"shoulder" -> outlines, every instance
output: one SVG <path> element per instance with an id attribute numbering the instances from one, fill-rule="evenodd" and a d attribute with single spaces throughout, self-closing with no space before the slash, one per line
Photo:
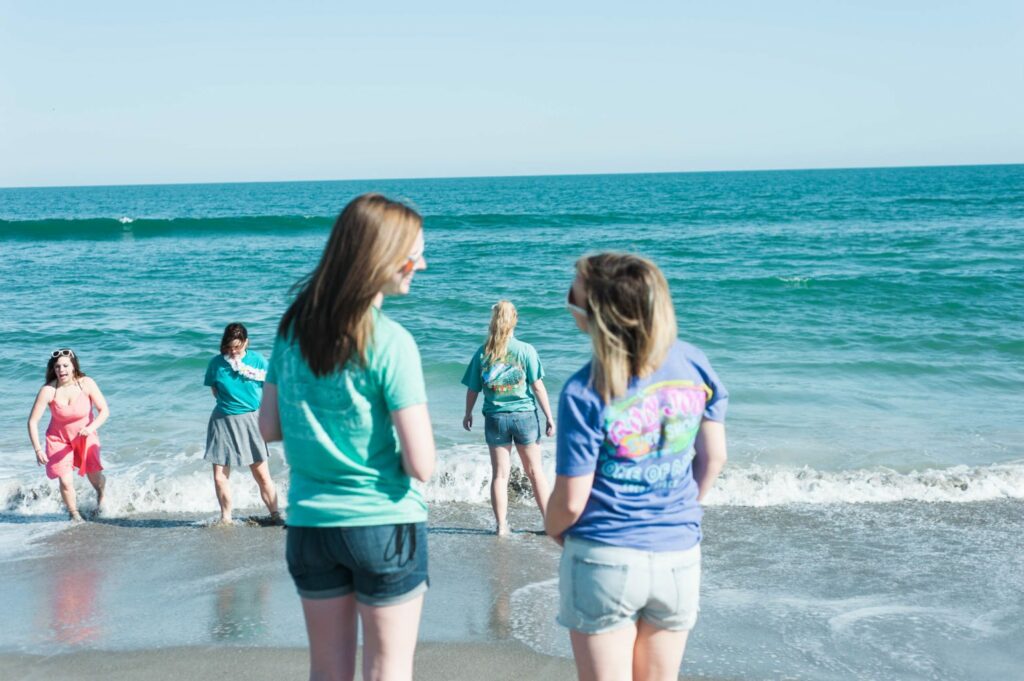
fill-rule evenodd
<path id="1" fill-rule="evenodd" d="M 417 350 L 415 341 L 411 333 L 400 324 L 382 313 L 375 319 L 373 338 L 374 351 L 387 354 L 400 351 Z"/>
<path id="2" fill-rule="evenodd" d="M 530 343 L 513 338 L 512 341 L 512 347 L 516 349 L 519 353 L 536 356 L 537 354 L 535 347 Z"/>
<path id="3" fill-rule="evenodd" d="M 600 397 L 594 389 L 591 383 L 591 376 L 592 362 L 589 362 L 573 374 L 564 384 L 562 390 L 562 395 L 571 398 L 578 400 L 595 400 L 600 401 Z"/>
<path id="4" fill-rule="evenodd" d="M 248 350 L 245 356 L 245 363 L 256 368 L 265 368 L 267 365 L 267 361 L 264 355 L 256 351 Z"/>
<path id="5" fill-rule="evenodd" d="M 80 379 L 80 383 L 83 389 L 88 392 L 92 393 L 93 392 L 98 391 L 98 385 L 93 378 L 85 376 Z"/>
<path id="6" fill-rule="evenodd" d="M 56 394 L 56 384 L 47 383 L 40 387 L 38 392 L 37 397 L 46 397 L 47 401 L 51 401 Z"/>
<path id="7" fill-rule="evenodd" d="M 208 363 L 208 369 L 213 369 L 227 364 L 222 355 L 219 354 L 212 356 Z"/>

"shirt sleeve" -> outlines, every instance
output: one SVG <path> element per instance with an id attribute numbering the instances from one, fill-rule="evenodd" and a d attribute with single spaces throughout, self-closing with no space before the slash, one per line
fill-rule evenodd
<path id="1" fill-rule="evenodd" d="M 265 383 L 277 385 L 278 366 L 283 352 L 283 342 L 280 336 L 276 336 L 270 360 L 268 364 Z"/>
<path id="2" fill-rule="evenodd" d="M 216 385 L 216 356 L 208 364 L 204 379 L 204 385 L 212 387 Z"/>
<path id="3" fill-rule="evenodd" d="M 427 400 L 419 350 L 412 336 L 403 328 L 387 346 L 381 359 L 380 370 L 381 384 L 389 411 L 394 411 L 418 404 L 425 404 Z"/>
<path id="4" fill-rule="evenodd" d="M 538 354 L 534 348 L 530 346 L 527 353 L 526 362 L 526 371 L 527 383 L 531 385 L 538 380 L 542 380 L 545 374 Z"/>
<path id="5" fill-rule="evenodd" d="M 694 348 L 692 361 L 707 387 L 711 393 L 706 402 L 703 418 L 713 421 L 724 422 L 729 402 L 729 396 L 728 391 L 720 379 L 703 352 L 698 349 Z"/>
<path id="6" fill-rule="evenodd" d="M 481 364 L 481 359 L 482 351 L 478 350 L 473 356 L 462 378 L 461 383 L 471 390 L 478 393 L 483 391 Z"/>
<path id="7" fill-rule="evenodd" d="M 598 395 L 590 390 L 582 390 L 570 383 L 563 390 L 560 396 L 558 414 L 558 428 L 556 444 L 556 474 L 572 477 L 593 473 L 596 469 L 599 452 L 605 436 L 602 424 L 603 405 Z"/>

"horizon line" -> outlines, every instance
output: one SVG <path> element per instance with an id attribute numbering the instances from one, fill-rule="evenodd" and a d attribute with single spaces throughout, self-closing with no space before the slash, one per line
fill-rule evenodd
<path id="1" fill-rule="evenodd" d="M 654 175 L 795 172 L 862 170 L 903 170 L 933 168 L 962 168 L 1024 165 L 1024 162 L 1004 162 L 1000 163 L 978 163 L 956 164 L 945 163 L 880 166 L 873 165 L 855 166 L 732 169 L 716 170 L 637 171 L 623 172 L 578 172 L 556 173 L 530 173 L 499 175 L 467 175 L 400 177 L 310 179 L 275 180 L 213 181 L 189 182 L 149 182 L 126 184 L 110 184 L 106 183 L 71 185 L 22 185 L 2 186 L 0 190 L 109 188 L 120 187 L 157 187 L 225 185 L 274 184 L 340 182 L 390 182 L 444 180 L 535 178 Z"/>

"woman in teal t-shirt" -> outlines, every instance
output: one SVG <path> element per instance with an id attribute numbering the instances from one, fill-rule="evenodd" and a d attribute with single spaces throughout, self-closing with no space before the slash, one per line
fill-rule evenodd
<path id="1" fill-rule="evenodd" d="M 413 658 L 427 578 L 427 506 L 413 479 L 426 482 L 435 467 L 435 452 L 419 352 L 410 334 L 380 310 L 384 296 L 407 294 L 416 271 L 425 269 L 422 219 L 413 209 L 374 193 L 350 201 L 337 219 L 318 265 L 304 281 L 279 325 L 259 417 L 261 432 L 268 441 L 282 440 L 290 466 L 286 561 L 302 601 L 310 647 L 311 678 L 353 678 L 359 617 L 364 631 L 363 668 L 377 671 L 382 678 L 411 679 Z"/>
<path id="2" fill-rule="evenodd" d="M 468 432 L 472 427 L 472 413 L 479 394 L 484 393 L 485 439 L 489 449 L 492 471 L 490 494 L 498 535 L 508 534 L 507 512 L 511 449 L 514 443 L 519 454 L 524 471 L 531 483 L 535 500 L 543 517 L 545 512 L 549 489 L 542 467 L 540 445 L 541 429 L 536 410 L 538 404 L 546 418 L 545 433 L 550 438 L 554 432 L 554 424 L 546 390 L 542 380 L 544 371 L 534 346 L 512 337 L 518 318 L 516 307 L 508 300 L 501 300 L 493 306 L 487 341 L 474 354 L 462 380 L 467 389 L 463 426 Z"/>
<path id="3" fill-rule="evenodd" d="M 263 390 L 267 363 L 262 355 L 249 349 L 247 329 L 243 324 L 235 322 L 227 325 L 222 336 L 219 354 L 210 359 L 203 383 L 210 388 L 217 403 L 209 419 L 204 460 L 212 464 L 215 489 L 221 511 L 220 524 L 232 523 L 232 507 L 229 478 L 231 468 L 244 466 L 249 468 L 260 490 L 261 497 L 270 514 L 268 520 L 252 518 L 262 524 L 283 525 L 278 509 L 277 491 L 269 472 L 269 450 L 258 429 L 257 415 Z"/>

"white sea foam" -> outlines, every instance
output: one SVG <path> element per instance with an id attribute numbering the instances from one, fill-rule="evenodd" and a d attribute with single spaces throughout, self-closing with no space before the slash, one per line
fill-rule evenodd
<path id="1" fill-rule="evenodd" d="M 795 504 L 886 503 L 909 501 L 969 503 L 1005 499 L 1024 499 L 1024 461 L 975 467 L 961 466 L 904 472 L 881 468 L 834 471 L 749 464 L 729 464 L 705 502 L 711 506 L 762 507 Z M 112 465 L 107 469 L 107 513 L 116 516 L 159 513 L 216 513 L 218 509 L 209 468 L 198 452 L 184 452 L 154 461 Z M 488 504 L 491 470 L 487 448 L 481 445 L 459 445 L 440 452 L 437 469 L 431 481 L 422 488 L 427 501 L 434 504 L 457 503 Z M 0 471 L 0 512 L 21 516 L 62 514 L 62 505 L 56 483 L 45 478 L 35 466 Z M 234 506 L 240 510 L 262 508 L 258 490 L 248 471 L 238 470 L 231 477 Z M 530 486 L 522 472 L 516 454 L 512 455 L 511 503 L 533 504 Z M 282 500 L 286 497 L 288 482 L 287 469 L 276 456 L 271 466 Z M 85 478 L 75 477 L 83 511 L 91 510 L 94 496 Z M 552 451 L 543 452 L 543 466 L 550 481 L 554 475 Z M 27 455 L 21 453 L 7 457 L 0 452 L 0 460 L 23 460 Z"/>

